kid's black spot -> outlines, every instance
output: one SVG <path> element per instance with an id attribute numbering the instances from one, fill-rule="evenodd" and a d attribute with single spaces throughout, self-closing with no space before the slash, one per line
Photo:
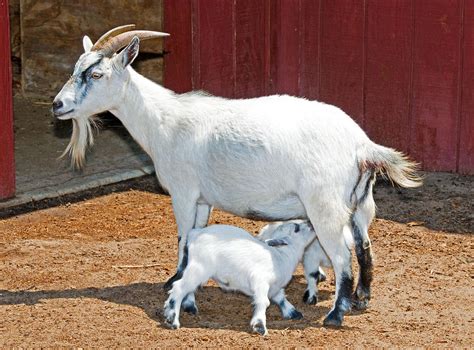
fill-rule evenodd
<path id="1" fill-rule="evenodd" d="M 326 275 L 321 273 L 320 272 L 319 270 L 311 273 L 309 275 L 315 279 L 317 283 L 324 282 L 326 279 Z"/>

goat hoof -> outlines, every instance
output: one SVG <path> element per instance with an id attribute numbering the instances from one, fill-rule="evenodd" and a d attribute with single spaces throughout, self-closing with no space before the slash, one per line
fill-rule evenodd
<path id="1" fill-rule="evenodd" d="M 355 297 L 354 296 L 351 303 L 352 305 L 355 309 L 360 311 L 365 310 L 368 308 L 369 304 L 369 300 L 367 299 L 360 300 Z"/>
<path id="2" fill-rule="evenodd" d="M 323 325 L 326 327 L 340 327 L 342 324 L 343 320 L 343 316 L 342 316 L 337 312 L 333 311 L 329 313 L 325 319 L 324 318 Z"/>
<path id="3" fill-rule="evenodd" d="M 194 305 L 196 304 L 191 304 L 187 305 L 183 305 L 183 311 L 190 314 L 195 315 L 197 315 L 198 311 L 198 308 Z"/>
<path id="4" fill-rule="evenodd" d="M 175 315 L 173 311 L 172 313 L 168 313 L 168 315 L 165 315 L 165 325 L 172 329 L 178 329 L 180 326 L 179 321 L 175 320 Z"/>
<path id="5" fill-rule="evenodd" d="M 165 320 L 165 324 L 166 324 L 168 328 L 173 329 L 179 329 L 180 327 L 180 326 L 179 322 L 175 322 L 172 320 Z"/>
<path id="6" fill-rule="evenodd" d="M 304 319 L 303 318 L 303 314 L 299 311 L 295 309 L 293 309 L 293 311 L 292 309 L 286 318 L 285 316 L 285 319 L 298 320 Z"/>
<path id="7" fill-rule="evenodd" d="M 173 311 L 165 308 L 164 313 L 163 311 L 166 326 L 167 326 L 172 329 L 178 329 L 180 326 L 179 322 L 176 318 L 176 313 Z"/>
<path id="8" fill-rule="evenodd" d="M 370 299 L 370 292 L 367 291 L 362 288 L 358 287 L 352 297 L 351 303 L 354 308 L 358 310 L 365 310 L 368 308 Z"/>
<path id="9" fill-rule="evenodd" d="M 303 297 L 303 302 L 306 304 L 311 305 L 315 305 L 317 302 L 318 301 L 316 296 L 314 295 L 310 296 L 310 294 L 308 290 L 306 290 Z"/>
<path id="10" fill-rule="evenodd" d="M 259 334 L 263 336 L 267 335 L 268 333 L 266 328 L 262 320 L 257 320 L 255 324 L 252 325 L 252 328 L 254 332 Z"/>

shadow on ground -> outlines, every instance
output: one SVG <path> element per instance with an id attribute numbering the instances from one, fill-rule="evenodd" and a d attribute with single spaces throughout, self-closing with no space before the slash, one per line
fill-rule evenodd
<path id="1" fill-rule="evenodd" d="M 374 191 L 374 197 L 377 207 L 376 217 L 416 226 L 424 226 L 436 230 L 457 233 L 474 233 L 474 176 L 465 176 L 456 174 L 440 173 L 425 173 L 424 183 L 422 187 L 414 189 L 405 189 L 391 186 L 390 182 L 378 178 Z"/>
<path id="2" fill-rule="evenodd" d="M 20 304 L 29 305 L 39 304 L 45 300 L 92 298 L 113 303 L 141 308 L 149 318 L 157 322 L 163 327 L 161 313 L 163 305 L 168 295 L 163 288 L 164 283 L 148 283 L 144 282 L 126 285 L 100 288 L 69 289 L 63 290 L 17 291 L 0 290 L 0 305 L 16 305 Z M 197 291 L 196 296 L 197 305 L 200 310 L 198 316 L 190 316 L 181 311 L 181 324 L 187 328 L 198 328 L 231 329 L 244 332 L 249 331 L 249 324 L 251 316 L 251 299 L 243 294 L 225 292 L 215 286 L 206 286 Z M 300 302 L 296 303 L 304 314 L 311 313 L 301 320 L 284 320 L 275 305 L 271 305 L 267 311 L 267 326 L 272 329 L 301 329 L 322 326 L 322 320 L 329 311 L 329 308 L 316 305 L 307 306 Z M 293 283 L 288 298 L 293 301 L 299 300 L 304 293 L 305 285 Z M 325 290 L 319 290 L 319 300 L 324 301 L 332 298 L 332 292 Z M 236 304 L 239 307 L 236 312 Z"/>

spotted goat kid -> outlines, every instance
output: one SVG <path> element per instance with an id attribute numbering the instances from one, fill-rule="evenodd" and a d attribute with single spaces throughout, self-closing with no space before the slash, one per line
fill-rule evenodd
<path id="1" fill-rule="evenodd" d="M 223 290 L 239 291 L 253 298 L 254 312 L 250 324 L 253 331 L 262 335 L 267 335 L 266 320 L 266 310 L 271 301 L 279 306 L 283 317 L 287 319 L 301 319 L 303 315 L 285 298 L 284 287 L 289 283 L 306 247 L 317 237 L 307 221 L 280 224 L 273 232 L 281 238 L 274 240 L 270 239 L 264 242 L 257 239 L 244 230 L 233 226 L 221 225 L 214 225 L 201 229 L 195 229 L 190 232 L 185 248 L 185 257 L 188 261 L 181 278 L 174 282 L 168 298 L 164 305 L 164 315 L 166 323 L 172 328 L 180 328 L 179 315 L 182 302 L 184 298 L 210 279 L 214 279 Z M 183 305 L 183 309 L 194 313 L 198 312 L 193 303 L 189 305 Z M 193 306 L 193 310 L 185 309 Z"/>
<path id="2" fill-rule="evenodd" d="M 331 261 L 325 252 L 317 238 L 315 238 L 306 248 L 302 259 L 307 286 L 303 299 L 304 302 L 308 304 L 316 304 L 318 300 L 318 289 L 317 284 L 326 280 L 326 276 L 321 267 L 332 267 Z M 281 225 L 288 225 L 292 223 L 301 225 L 303 223 L 310 225 L 309 221 L 293 220 L 292 221 L 282 222 L 275 222 L 267 225 L 261 229 L 257 237 L 261 241 L 272 244 L 286 245 L 287 244 L 284 231 L 280 229 Z M 346 229 L 344 232 L 344 239 L 349 249 L 354 245 L 353 238 L 350 230 Z"/>

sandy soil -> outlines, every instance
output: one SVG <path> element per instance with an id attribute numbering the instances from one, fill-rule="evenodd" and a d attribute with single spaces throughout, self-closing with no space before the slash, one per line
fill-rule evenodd
<path id="1" fill-rule="evenodd" d="M 230 347 L 376 347 L 387 346 L 472 347 L 474 324 L 473 260 L 474 242 L 472 234 L 447 233 L 422 226 L 407 214 L 405 224 L 381 219 L 374 220 L 370 233 L 375 251 L 375 276 L 371 307 L 364 313 L 354 312 L 346 316 L 344 326 L 339 329 L 322 328 L 322 321 L 332 304 L 334 289 L 332 276 L 320 286 L 320 304 L 308 307 L 302 301 L 305 284 L 300 267 L 287 290 L 288 297 L 306 317 L 300 321 L 283 321 L 275 305 L 270 306 L 267 313 L 269 336 L 265 338 L 249 333 L 251 306 L 248 298 L 238 294 L 224 293 L 211 282 L 196 295 L 200 312 L 199 316 L 181 315 L 182 328 L 176 331 L 165 328 L 155 310 L 160 310 L 166 297 L 161 285 L 174 273 L 177 248 L 176 230 L 169 197 L 139 190 L 129 190 L 0 220 L 0 347 L 15 346 L 29 347 L 33 346 L 122 347 L 138 346 L 183 347 L 223 346 Z M 264 223 L 245 220 L 217 211 L 212 215 L 212 222 L 234 224 L 256 233 Z"/>

